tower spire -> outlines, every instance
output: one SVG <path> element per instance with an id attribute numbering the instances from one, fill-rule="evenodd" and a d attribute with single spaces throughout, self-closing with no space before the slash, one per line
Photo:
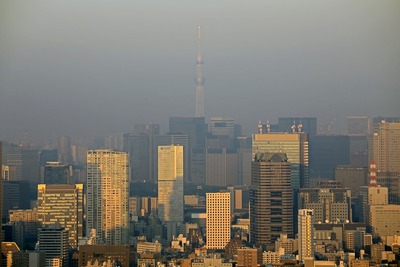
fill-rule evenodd
<path id="1" fill-rule="evenodd" d="M 197 71 L 196 84 L 196 114 L 195 112 L 196 117 L 204 117 L 204 80 L 202 72 L 202 65 L 203 65 L 201 49 L 201 28 L 202 27 L 198 26 L 198 48 L 196 64 Z"/>

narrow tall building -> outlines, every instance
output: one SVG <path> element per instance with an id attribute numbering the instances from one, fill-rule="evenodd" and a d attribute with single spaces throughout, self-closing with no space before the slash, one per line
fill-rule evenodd
<path id="1" fill-rule="evenodd" d="M 304 262 L 305 258 L 314 257 L 314 211 L 307 209 L 300 209 L 298 212 L 298 244 L 299 260 Z"/>
<path id="2" fill-rule="evenodd" d="M 145 180 L 148 181 L 149 179 L 149 136 L 143 133 L 125 133 L 123 136 L 123 150 L 129 154 L 131 180 L 135 182 L 141 182 Z"/>
<path id="3" fill-rule="evenodd" d="M 128 244 L 129 238 L 129 162 L 127 153 L 110 150 L 89 150 L 87 153 L 87 228 L 88 236 L 94 228 L 96 235 L 95 242 L 99 244 Z"/>
<path id="4" fill-rule="evenodd" d="M 206 245 L 207 249 L 224 249 L 230 240 L 231 214 L 231 192 L 219 192 L 217 193 L 206 193 L 206 212 L 207 216 L 206 223 Z"/>
<path id="5" fill-rule="evenodd" d="M 158 216 L 162 222 L 184 222 L 184 213 L 183 190 L 184 183 L 183 178 L 183 146 L 172 145 L 168 146 L 159 146 L 158 149 Z"/>
<path id="6" fill-rule="evenodd" d="M 373 151 L 371 160 L 375 160 L 377 169 L 377 171 L 382 172 L 400 172 L 400 122 L 390 122 L 382 121 L 374 125 L 373 140 Z"/>
<path id="7" fill-rule="evenodd" d="M 38 187 L 37 210 L 39 223 L 43 226 L 52 225 L 56 224 L 64 228 L 68 231 L 68 239 L 69 245 L 73 248 L 77 248 L 79 239 L 83 237 L 83 184 L 77 184 L 73 185 L 65 184 L 39 184 Z"/>
<path id="8" fill-rule="evenodd" d="M 63 164 L 67 164 L 72 163 L 71 145 L 70 138 L 69 136 L 60 136 L 58 141 L 58 145 L 59 161 L 63 163 Z"/>
<path id="9" fill-rule="evenodd" d="M 287 158 L 286 154 L 282 153 L 257 153 L 252 164 L 252 171 L 250 195 L 250 241 L 254 244 L 264 246 L 264 249 L 273 250 L 275 241 L 280 237 L 280 234 L 286 234 L 291 237 L 293 234 L 293 195 L 291 185 L 291 165 Z"/>
<path id="10" fill-rule="evenodd" d="M 201 46 L 200 40 L 201 42 L 201 28 L 199 25 L 198 30 L 198 50 L 196 64 L 197 69 L 196 86 L 196 109 L 195 116 L 198 117 L 204 117 L 204 80 L 202 72 L 203 61 L 202 59 Z"/>

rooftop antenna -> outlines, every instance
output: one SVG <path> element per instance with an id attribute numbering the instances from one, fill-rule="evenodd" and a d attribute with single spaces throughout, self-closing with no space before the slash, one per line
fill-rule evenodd
<path id="1" fill-rule="evenodd" d="M 296 131 L 295 121 L 293 121 L 293 125 L 291 126 L 292 132 L 293 133 L 297 132 Z"/>
<path id="2" fill-rule="evenodd" d="M 263 132 L 261 120 L 259 120 L 258 125 L 258 132 L 259 134 L 263 134 Z"/>

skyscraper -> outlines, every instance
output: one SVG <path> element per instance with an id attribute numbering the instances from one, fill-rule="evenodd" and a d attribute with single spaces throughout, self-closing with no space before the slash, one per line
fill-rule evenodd
<path id="1" fill-rule="evenodd" d="M 308 134 L 304 133 L 269 133 L 265 134 L 253 134 L 252 154 L 254 159 L 255 154 L 259 152 L 264 153 L 286 153 L 287 159 L 291 165 L 291 184 L 293 189 L 297 189 L 301 187 L 308 187 L 308 166 L 309 163 L 308 158 L 309 153 L 308 146 Z"/>
<path id="2" fill-rule="evenodd" d="M 93 228 L 96 230 L 96 234 L 95 241 L 100 244 L 127 244 L 129 237 L 129 161 L 127 153 L 108 150 L 89 150 L 87 153 L 87 230 L 89 234 Z"/>
<path id="3" fill-rule="evenodd" d="M 400 172 L 400 122 L 390 122 L 382 121 L 374 125 L 373 138 L 373 151 L 372 156 L 374 157 L 370 160 L 375 160 L 378 171 L 383 172 Z"/>
<path id="4" fill-rule="evenodd" d="M 199 25 L 198 30 L 198 50 L 196 64 L 197 69 L 196 86 L 196 109 L 195 116 L 198 117 L 204 117 L 204 80 L 202 72 L 202 68 L 203 64 L 201 49 L 201 28 Z"/>
<path id="5" fill-rule="evenodd" d="M 135 124 L 134 131 L 136 133 L 140 134 L 144 134 L 148 136 L 148 157 L 149 169 L 148 174 L 150 182 L 151 181 L 157 181 L 157 174 L 155 171 L 155 164 L 154 160 L 155 156 L 154 153 L 158 151 L 155 150 L 154 136 L 159 135 L 160 133 L 159 127 L 160 128 L 159 124 L 155 124 L 149 123 L 147 124 Z"/>
<path id="6" fill-rule="evenodd" d="M 285 153 L 257 153 L 252 164 L 252 171 L 250 195 L 250 241 L 255 244 L 265 246 L 264 249 L 273 250 L 275 241 L 279 238 L 281 234 L 293 235 L 293 195 L 291 187 L 291 166 Z"/>
<path id="7" fill-rule="evenodd" d="M 204 117 L 170 117 L 169 122 L 169 135 L 188 135 L 188 145 L 186 150 L 188 155 L 184 157 L 188 159 L 188 172 L 189 174 L 186 182 L 192 182 L 192 168 L 193 164 L 192 157 L 194 153 L 198 154 L 203 155 L 203 160 L 205 160 L 204 153 L 206 137 L 208 129 Z M 203 178 L 205 175 L 203 173 Z"/>
<path id="8" fill-rule="evenodd" d="M 309 257 L 314 257 L 314 211 L 307 209 L 300 209 L 298 212 L 298 237 L 299 241 L 298 244 L 299 260 L 302 261 Z"/>
<path id="9" fill-rule="evenodd" d="M 183 146 L 169 145 L 171 146 L 159 146 L 158 149 L 158 216 L 162 222 L 183 222 L 184 220 L 183 186 Z"/>
<path id="10" fill-rule="evenodd" d="M 143 133 L 125 133 L 123 136 L 123 143 L 124 151 L 129 154 L 130 166 L 131 177 L 132 181 L 138 181 L 149 180 L 149 136 Z"/>
<path id="11" fill-rule="evenodd" d="M 207 216 L 206 223 L 206 245 L 207 249 L 224 249 L 227 244 L 230 240 L 231 214 L 231 192 L 219 192 L 217 193 L 206 193 L 206 212 Z"/>
<path id="12" fill-rule="evenodd" d="M 71 145 L 70 138 L 69 136 L 60 136 L 58 141 L 58 148 L 59 158 L 58 160 L 63 163 L 66 164 L 72 163 Z"/>
<path id="13" fill-rule="evenodd" d="M 310 152 L 310 187 L 315 186 L 318 179 L 327 179 L 334 180 L 334 171 L 337 166 L 342 165 L 350 165 L 350 137 L 346 135 L 318 135 L 313 137 L 313 143 Z"/>
<path id="14" fill-rule="evenodd" d="M 184 181 L 188 181 L 189 171 L 189 139 L 188 135 L 184 134 L 168 134 L 166 135 L 155 135 L 154 138 L 154 148 L 153 152 L 154 170 L 155 176 L 157 181 L 158 179 L 158 146 L 163 146 L 176 145 L 183 146 L 183 154 L 184 158 L 183 162 L 184 166 L 183 175 Z"/>
<path id="15" fill-rule="evenodd" d="M 37 205 L 38 219 L 42 226 L 58 224 L 61 227 L 65 228 L 68 232 L 69 237 L 68 238 L 69 245 L 74 248 L 77 248 L 79 239 L 83 237 L 83 184 L 70 185 L 66 184 L 38 184 L 38 194 Z"/>
<path id="16" fill-rule="evenodd" d="M 66 184 L 71 183 L 70 178 L 70 165 L 64 165 L 59 162 L 47 162 L 47 163 L 44 167 L 44 183 L 47 184 Z"/>
<path id="17" fill-rule="evenodd" d="M 17 181 L 25 180 L 29 180 L 30 182 L 37 183 L 40 181 L 39 168 L 39 157 L 38 150 L 32 150 L 24 149 L 20 147 L 12 147 L 7 155 L 7 165 L 11 168 L 15 170 L 13 177 L 10 177 L 11 180 L 19 180 Z"/>

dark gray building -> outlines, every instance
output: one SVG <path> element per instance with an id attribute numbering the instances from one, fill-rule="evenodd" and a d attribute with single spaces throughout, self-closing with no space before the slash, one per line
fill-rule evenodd
<path id="1" fill-rule="evenodd" d="M 318 135 L 313 137 L 312 145 L 309 152 L 310 156 L 310 182 L 311 187 L 317 183 L 314 182 L 319 179 L 323 179 L 334 180 L 334 172 L 335 168 L 339 165 L 350 165 L 350 141 L 349 136 L 345 135 Z"/>
<path id="2" fill-rule="evenodd" d="M 275 242 L 280 236 L 280 234 L 286 234 L 290 237 L 293 236 L 293 195 L 291 185 L 291 166 L 287 159 L 286 154 L 282 153 L 257 153 L 252 164 L 252 172 L 250 192 L 250 240 L 253 244 L 265 246 L 262 249 L 273 250 L 275 246 Z"/>
<path id="3" fill-rule="evenodd" d="M 206 123 L 204 117 L 171 117 L 169 120 L 169 135 L 188 135 L 188 177 L 187 182 L 192 182 L 192 153 L 194 149 L 200 149 L 204 150 L 206 147 L 206 137 L 208 132 L 208 128 Z"/>
<path id="4" fill-rule="evenodd" d="M 139 133 L 125 133 L 123 136 L 123 144 L 124 152 L 127 152 L 129 154 L 131 182 L 135 182 L 149 180 L 149 137 L 147 134 Z"/>

